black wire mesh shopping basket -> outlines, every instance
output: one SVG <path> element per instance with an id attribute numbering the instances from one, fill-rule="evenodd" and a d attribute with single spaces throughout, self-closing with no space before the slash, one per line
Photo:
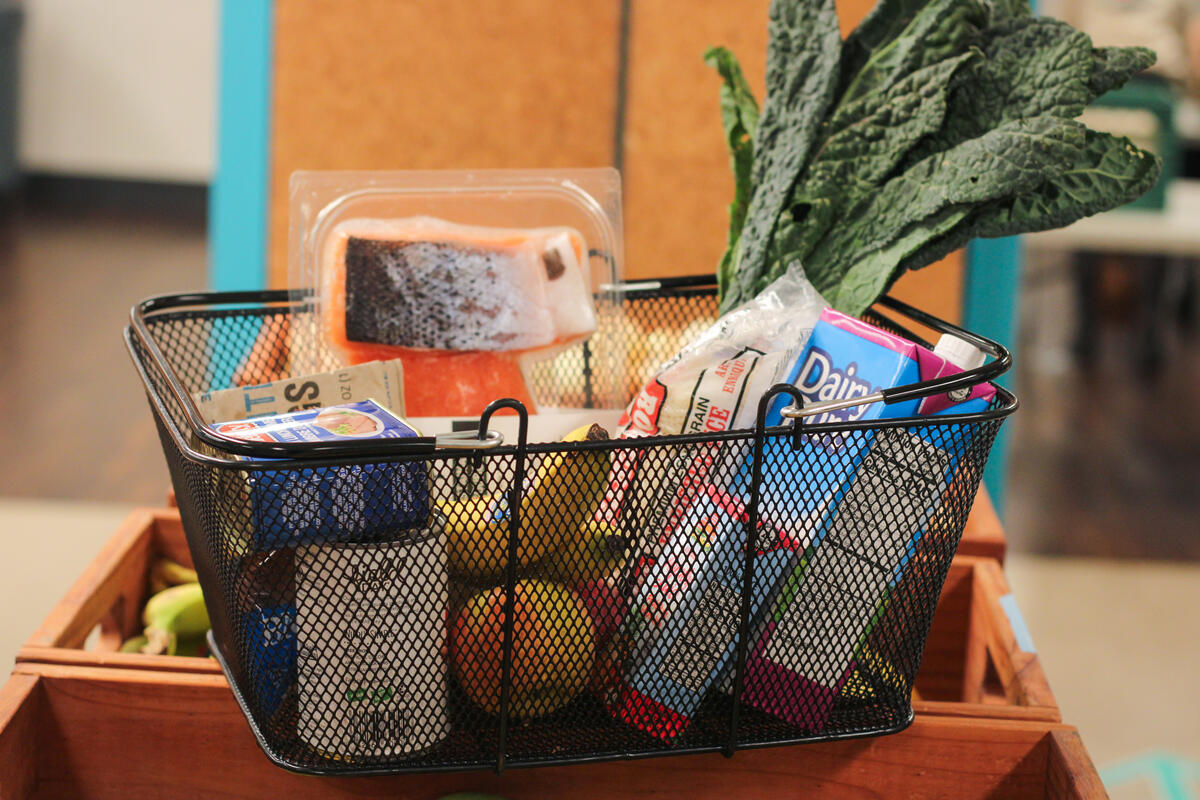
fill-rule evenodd
<path id="1" fill-rule="evenodd" d="M 999 387 L 987 410 L 948 416 L 815 424 L 805 419 L 838 403 L 804 407 L 796 390 L 781 385 L 761 400 L 756 430 L 612 441 L 528 442 L 524 406 L 500 399 L 481 413 L 477 434 L 305 445 L 251 443 L 223 436 L 202 421 L 191 394 L 278 375 L 293 358 L 337 368 L 328 352 L 298 352 L 297 321 L 313 309 L 283 292 L 173 294 L 136 305 L 125 338 L 148 395 L 213 623 L 210 643 L 262 748 L 279 766 L 312 774 L 361 774 L 557 764 L 819 741 L 899 732 L 912 721 L 910 695 L 933 613 L 998 428 L 1017 400 Z M 586 408 L 598 397 L 631 397 L 658 365 L 716 316 L 713 282 L 698 277 L 624 284 L 621 315 L 603 315 L 596 336 L 533 371 L 533 392 L 553 391 Z M 991 381 L 1010 366 L 1001 346 L 886 297 L 868 319 L 919 342 L 894 315 L 966 339 L 994 357 L 982 368 L 841 403 L 902 402 Z M 780 392 L 792 395 L 786 426 L 763 429 L 766 403 Z M 517 442 L 503 442 L 488 424 L 501 410 L 521 416 Z M 618 510 L 598 508 L 613 481 L 625 487 Z M 596 355 L 619 351 L 630 374 Z"/>

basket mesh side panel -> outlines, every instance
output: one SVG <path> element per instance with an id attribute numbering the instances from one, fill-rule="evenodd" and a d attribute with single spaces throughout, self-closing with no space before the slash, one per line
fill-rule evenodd
<path id="1" fill-rule="evenodd" d="M 928 628 L 999 422 L 871 428 L 767 437 L 759 455 L 750 436 L 686 443 L 668 439 L 539 447 L 520 465 L 517 451 L 310 465 L 290 460 L 255 468 L 228 457 L 220 465 L 199 461 L 180 448 L 171 427 L 186 431 L 184 416 L 141 351 L 152 395 L 165 410 L 159 429 L 187 533 L 232 682 L 269 753 L 296 769 L 334 773 L 492 767 L 502 753 L 501 708 L 508 707 L 502 752 L 507 765 L 800 741 L 899 729 L 912 713 L 909 699 Z M 156 342 L 192 392 L 274 377 L 292 345 L 285 311 L 249 309 L 162 315 L 152 323 Z M 620 339 L 630 368 L 622 395 L 630 396 L 654 368 L 712 318 L 712 298 L 659 298 L 629 304 Z M 538 374 L 558 386 L 583 369 L 583 348 L 566 351 Z M 628 485 L 618 511 L 601 512 L 600 497 L 620 475 Z M 516 528 L 515 561 L 510 561 L 509 534 Z M 750 536 L 750 516 L 756 506 L 759 526 Z M 756 457 L 763 478 L 751 481 Z"/>
<path id="2" fill-rule="evenodd" d="M 531 389 L 539 405 L 560 405 L 566 407 L 605 407 L 609 398 L 618 397 L 620 408 L 653 376 L 659 366 L 711 324 L 716 319 L 717 303 L 714 296 L 694 294 L 641 298 L 627 302 L 621 307 L 604 306 L 598 309 L 598 330 L 588 342 L 571 347 L 555 358 L 533 365 L 530 376 Z"/>

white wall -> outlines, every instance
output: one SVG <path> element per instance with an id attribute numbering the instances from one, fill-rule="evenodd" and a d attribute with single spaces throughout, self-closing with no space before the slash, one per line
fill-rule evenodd
<path id="1" fill-rule="evenodd" d="M 25 0 L 26 14 L 22 42 L 19 130 L 19 158 L 23 169 L 63 174 L 171 181 L 207 182 L 213 173 L 219 0 Z"/>

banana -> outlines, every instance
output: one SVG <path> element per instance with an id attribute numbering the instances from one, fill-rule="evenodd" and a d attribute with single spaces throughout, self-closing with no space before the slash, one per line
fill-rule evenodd
<path id="1" fill-rule="evenodd" d="M 155 562 L 151 569 L 150 578 L 152 587 L 157 586 L 165 587 L 198 582 L 198 577 L 195 570 L 184 566 L 166 557 L 162 557 Z"/>
<path id="2" fill-rule="evenodd" d="M 156 594 L 168 588 L 171 584 L 167 583 L 162 577 L 158 575 L 152 570 L 148 578 L 148 587 L 151 595 Z"/>
<path id="3" fill-rule="evenodd" d="M 620 531 L 607 523 L 590 519 L 584 525 L 580 536 L 565 543 L 532 566 L 531 573 L 536 576 L 573 585 L 579 582 L 600 580 L 611 575 L 624 563 L 626 551 L 626 539 Z"/>
<path id="4" fill-rule="evenodd" d="M 202 635 L 198 637 L 180 638 L 179 637 L 174 655 L 180 656 L 197 657 L 204 657 L 208 655 L 206 638 Z"/>
<path id="5" fill-rule="evenodd" d="M 520 504 L 521 527 L 518 536 L 518 566 L 524 569 L 570 541 L 586 536 L 586 522 L 592 518 L 607 482 L 610 465 L 610 453 L 598 451 L 548 453 L 539 463 Z M 507 564 L 510 511 L 503 493 L 488 496 L 441 502 L 440 507 L 447 520 L 448 562 L 453 572 L 479 579 L 491 579 L 503 574 Z M 600 425 L 581 426 L 567 435 L 563 442 L 607 440 L 608 434 Z"/>
<path id="6" fill-rule="evenodd" d="M 146 625 L 145 634 L 148 642 L 141 652 L 175 654 L 180 638 L 193 639 L 203 635 L 210 627 L 209 617 L 199 583 L 188 583 L 170 587 L 152 596 L 143 610 L 143 621 Z"/>
<path id="7" fill-rule="evenodd" d="M 147 655 L 165 655 L 172 656 L 176 654 L 178 642 L 178 638 L 176 634 L 161 628 L 147 628 L 143 637 L 147 641 L 138 651 Z"/>
<path id="8" fill-rule="evenodd" d="M 138 635 L 130 638 L 121 645 L 119 652 L 124 653 L 141 653 L 143 649 L 148 643 L 147 638 L 143 635 Z"/>

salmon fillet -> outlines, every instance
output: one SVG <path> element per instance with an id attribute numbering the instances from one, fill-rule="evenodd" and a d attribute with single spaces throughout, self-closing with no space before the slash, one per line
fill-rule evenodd
<path id="1" fill-rule="evenodd" d="M 406 412 L 411 416 L 476 415 L 492 400 L 509 396 L 534 408 L 519 362 L 587 338 L 597 327 L 586 267 L 587 247 L 579 233 L 569 228 L 509 229 L 459 225 L 426 216 L 401 219 L 353 219 L 338 224 L 325 242 L 322 276 L 323 322 L 330 343 L 351 365 L 377 359 L 399 358 L 404 362 Z"/>

